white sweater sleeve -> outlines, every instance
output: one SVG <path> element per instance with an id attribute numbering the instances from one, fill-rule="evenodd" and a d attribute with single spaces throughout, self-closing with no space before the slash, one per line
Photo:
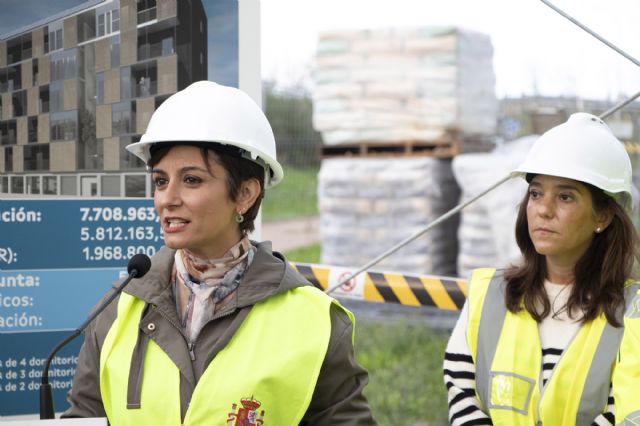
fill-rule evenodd
<path id="1" fill-rule="evenodd" d="M 444 381 L 448 391 L 449 421 L 452 426 L 492 425 L 491 418 L 481 410 L 481 405 L 475 393 L 475 368 L 468 345 L 466 336 L 468 317 L 468 308 L 466 302 L 451 335 L 445 353 L 443 369 L 444 369 Z"/>

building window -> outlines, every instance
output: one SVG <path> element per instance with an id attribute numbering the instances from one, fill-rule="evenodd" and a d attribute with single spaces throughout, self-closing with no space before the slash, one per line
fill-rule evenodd
<path id="1" fill-rule="evenodd" d="M 105 27 L 105 18 L 106 18 L 105 14 L 99 14 L 97 17 L 97 32 L 98 36 L 102 36 L 106 34 Z"/>
<path id="2" fill-rule="evenodd" d="M 78 43 L 82 43 L 86 41 L 90 40 L 96 37 L 96 9 L 91 9 L 77 15 L 78 33 Z"/>
<path id="3" fill-rule="evenodd" d="M 62 81 L 57 81 L 51 83 L 49 87 L 50 105 L 50 112 L 59 112 L 63 111 L 64 101 L 64 85 Z"/>
<path id="4" fill-rule="evenodd" d="M 39 74 L 38 59 L 36 58 L 37 59 L 33 59 L 32 66 L 32 74 L 33 86 L 38 86 L 39 84 Z"/>
<path id="5" fill-rule="evenodd" d="M 96 76 L 96 104 L 103 104 L 104 102 L 104 73 L 97 73 Z"/>
<path id="6" fill-rule="evenodd" d="M 138 29 L 138 60 L 141 61 L 148 59 L 172 55 L 175 51 L 175 28 L 171 27 L 167 28 L 159 28 L 159 25 L 153 25 Z"/>
<path id="7" fill-rule="evenodd" d="M 10 92 L 21 89 L 21 65 L 16 65 L 7 68 L 7 92 Z"/>
<path id="8" fill-rule="evenodd" d="M 101 181 L 102 197 L 122 197 L 120 186 L 121 179 L 119 175 L 101 175 Z"/>
<path id="9" fill-rule="evenodd" d="M 119 9 L 115 9 L 111 11 L 111 12 L 112 32 L 116 32 L 120 30 L 119 23 L 120 20 L 119 15 Z"/>
<path id="10" fill-rule="evenodd" d="M 116 35 L 111 38 L 110 52 L 111 54 L 111 66 L 112 68 L 116 67 L 120 65 L 120 36 Z"/>
<path id="11" fill-rule="evenodd" d="M 67 112 L 53 113 L 50 115 L 51 129 L 51 141 L 76 140 L 77 138 L 77 111 L 69 111 Z"/>
<path id="12" fill-rule="evenodd" d="M 137 0 L 137 12 L 138 24 L 150 21 L 156 19 L 156 0 Z"/>
<path id="13" fill-rule="evenodd" d="M 60 176 L 60 187 L 61 185 L 60 195 L 67 195 L 74 196 L 78 195 L 78 187 L 77 180 L 76 176 Z"/>
<path id="14" fill-rule="evenodd" d="M 49 28 L 48 39 L 49 43 L 49 52 L 54 52 L 54 51 L 63 49 L 63 35 L 62 22 L 59 23 L 60 28 Z"/>
<path id="15" fill-rule="evenodd" d="M 28 120 L 28 143 L 36 143 L 38 140 L 38 117 L 29 117 Z"/>
<path id="16" fill-rule="evenodd" d="M 123 153 L 120 157 L 120 169 L 123 170 L 138 169 L 146 165 L 137 157 L 126 151 L 125 147 L 134 141 L 139 141 L 139 136 L 138 138 L 130 137 L 120 137 L 120 152 Z"/>
<path id="17" fill-rule="evenodd" d="M 155 98 L 154 105 L 154 109 L 156 109 L 171 95 L 160 95 Z"/>
<path id="18" fill-rule="evenodd" d="M 42 193 L 46 195 L 57 195 L 57 177 L 55 176 L 43 176 L 42 181 Z"/>
<path id="19" fill-rule="evenodd" d="M 98 13 L 96 18 L 97 20 L 97 36 L 99 37 L 119 31 L 119 11 L 117 8 L 112 10 L 108 10 L 102 13 Z"/>
<path id="20" fill-rule="evenodd" d="M 7 41 L 6 47 L 7 57 L 7 64 L 10 64 L 23 61 L 31 58 L 32 54 L 32 42 L 31 33 L 29 33 L 16 37 Z"/>
<path id="21" fill-rule="evenodd" d="M 24 167 L 25 171 L 49 171 L 49 144 L 39 144 L 37 145 L 30 145 L 24 147 Z"/>
<path id="22" fill-rule="evenodd" d="M 48 113 L 50 108 L 49 99 L 49 85 L 40 87 L 39 92 L 39 112 L 42 113 Z"/>
<path id="23" fill-rule="evenodd" d="M 6 146 L 4 155 L 5 161 L 5 165 L 4 163 L 5 168 L 5 172 L 9 172 L 13 171 L 13 147 L 7 147 Z"/>
<path id="24" fill-rule="evenodd" d="M 131 67 L 122 67 L 120 70 L 120 99 L 124 100 L 132 98 L 133 94 L 133 86 L 131 76 Z"/>
<path id="25" fill-rule="evenodd" d="M 162 40 L 161 44 L 162 46 L 161 56 L 169 56 L 173 54 L 174 52 L 174 41 L 173 37 L 167 37 L 163 39 Z"/>
<path id="26" fill-rule="evenodd" d="M 16 120 L 9 120 L 0 122 L 0 145 L 16 145 L 17 141 Z"/>
<path id="27" fill-rule="evenodd" d="M 10 180 L 11 184 L 11 193 L 14 194 L 24 194 L 24 176 L 12 176 Z"/>
<path id="28" fill-rule="evenodd" d="M 73 79 L 78 76 L 78 72 L 77 49 L 72 49 L 65 51 L 56 53 L 51 55 L 51 81 Z"/>
<path id="29" fill-rule="evenodd" d="M 138 79 L 137 89 L 136 93 L 138 97 L 148 97 L 155 93 L 155 89 L 152 93 L 151 84 L 151 78 L 143 75 Z"/>
<path id="30" fill-rule="evenodd" d="M 8 73 L 6 68 L 0 68 L 0 93 L 4 93 L 8 92 Z"/>
<path id="31" fill-rule="evenodd" d="M 78 165 L 79 170 L 100 170 L 104 169 L 103 162 L 103 139 L 97 139 L 94 137 L 88 137 L 80 142 L 77 147 Z"/>
<path id="32" fill-rule="evenodd" d="M 18 117 L 26 115 L 27 111 L 27 97 L 26 90 L 20 90 L 22 91 L 17 91 L 12 94 L 12 98 L 13 114 L 14 117 Z"/>
<path id="33" fill-rule="evenodd" d="M 132 68 L 132 79 L 136 85 L 136 97 L 145 97 L 157 94 L 157 70 L 156 61 L 152 61 L 136 65 Z"/>
<path id="34" fill-rule="evenodd" d="M 0 193 L 8 193 L 9 191 L 9 180 L 8 176 L 0 176 Z"/>
<path id="35" fill-rule="evenodd" d="M 27 191 L 25 191 L 29 194 L 40 194 L 40 176 L 27 176 Z"/>
<path id="36" fill-rule="evenodd" d="M 147 175 L 143 174 L 137 175 L 125 175 L 125 197 L 146 197 L 146 185 Z"/>
<path id="37" fill-rule="evenodd" d="M 49 36 L 48 27 L 44 27 L 44 53 L 48 53 L 50 51 L 49 46 Z"/>
<path id="38" fill-rule="evenodd" d="M 119 102 L 112 105 L 112 122 L 113 136 L 133 133 L 135 128 L 135 103 L 128 101 Z"/>

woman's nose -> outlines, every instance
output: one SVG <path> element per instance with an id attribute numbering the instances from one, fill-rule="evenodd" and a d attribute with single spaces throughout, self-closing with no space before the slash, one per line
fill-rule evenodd
<path id="1" fill-rule="evenodd" d="M 156 190 L 156 195 L 158 202 L 159 207 L 164 208 L 169 208 L 181 205 L 181 196 L 180 189 L 179 185 L 175 183 L 175 180 L 170 180 L 162 190 Z"/>
<path id="2" fill-rule="evenodd" d="M 539 215 L 545 217 L 549 217 L 553 215 L 554 208 L 553 199 L 552 197 L 545 195 L 540 198 L 536 204 L 537 211 Z"/>

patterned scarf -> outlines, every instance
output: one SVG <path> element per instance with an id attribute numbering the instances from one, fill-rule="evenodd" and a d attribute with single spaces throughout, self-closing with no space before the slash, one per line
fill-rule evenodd
<path id="1" fill-rule="evenodd" d="M 212 319 L 215 313 L 224 306 L 238 286 L 246 269 L 253 259 L 255 249 L 246 236 L 219 259 L 204 259 L 196 257 L 186 249 L 181 249 L 176 251 L 171 281 L 178 314 L 183 328 L 190 341 L 194 342 L 204 325 Z"/>

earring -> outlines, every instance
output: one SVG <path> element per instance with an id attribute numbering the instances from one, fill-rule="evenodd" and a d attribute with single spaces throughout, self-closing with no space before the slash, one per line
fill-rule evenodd
<path id="1" fill-rule="evenodd" d="M 235 221 L 240 224 L 244 222 L 244 217 L 242 213 L 241 212 L 237 212 L 235 216 Z"/>
<path id="2" fill-rule="evenodd" d="M 601 227 L 597 227 L 595 231 L 596 233 L 600 233 L 602 231 Z"/>

